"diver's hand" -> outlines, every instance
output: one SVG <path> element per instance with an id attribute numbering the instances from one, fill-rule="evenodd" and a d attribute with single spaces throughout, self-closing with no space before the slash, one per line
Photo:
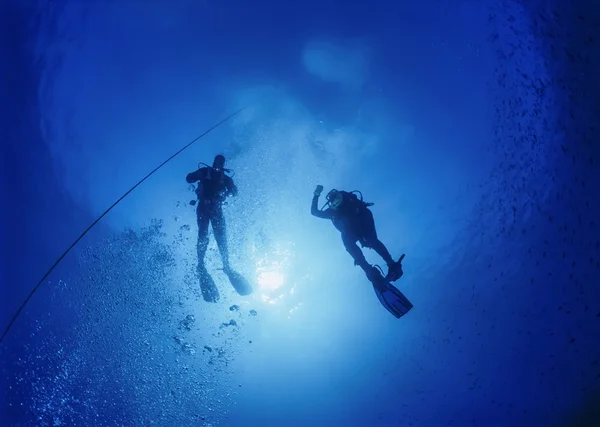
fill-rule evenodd
<path id="1" fill-rule="evenodd" d="M 318 184 L 313 194 L 318 197 L 320 196 L 323 190 L 323 186 Z"/>

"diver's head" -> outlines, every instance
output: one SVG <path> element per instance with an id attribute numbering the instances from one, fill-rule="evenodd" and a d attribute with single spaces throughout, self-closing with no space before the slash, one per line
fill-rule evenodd
<path id="1" fill-rule="evenodd" d="M 224 168 L 225 164 L 225 157 L 221 154 L 217 154 L 219 155 L 215 156 L 212 167 L 217 170 L 221 170 Z"/>
<path id="2" fill-rule="evenodd" d="M 343 197 L 342 193 L 337 190 L 333 189 L 335 190 L 331 190 L 329 194 L 327 195 L 327 199 L 329 203 L 329 205 L 332 209 L 336 210 L 339 208 L 343 201 Z"/>

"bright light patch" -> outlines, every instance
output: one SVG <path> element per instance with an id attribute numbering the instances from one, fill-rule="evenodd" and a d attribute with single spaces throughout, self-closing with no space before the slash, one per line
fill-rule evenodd
<path id="1" fill-rule="evenodd" d="M 268 292 L 274 291 L 281 287 L 284 283 L 284 277 L 281 273 L 274 271 L 262 271 L 257 278 L 257 282 L 261 290 Z"/>

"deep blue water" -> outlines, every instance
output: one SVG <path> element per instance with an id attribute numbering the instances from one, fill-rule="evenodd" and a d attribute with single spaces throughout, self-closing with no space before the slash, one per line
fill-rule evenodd
<path id="1" fill-rule="evenodd" d="M 0 23 L 2 244 L 0 326 L 3 331 L 25 297 L 61 254 L 93 220 L 149 171 L 224 117 L 244 105 L 247 109 L 204 137 L 157 172 L 117 206 L 62 261 L 36 293 L 0 345 L 2 389 L 1 426 L 91 425 L 238 426 L 596 426 L 600 423 L 600 157 L 598 141 L 600 117 L 600 7 L 586 1 L 428 0 L 417 2 L 207 2 L 25 1 L 7 0 L 1 3 Z M 397 284 L 415 306 L 405 317 L 397 320 L 382 308 L 359 268 L 353 266 L 333 225 L 309 215 L 314 185 L 360 191 L 372 202 L 379 235 L 395 257 L 405 252 L 404 275 Z M 223 151 L 241 192 L 225 209 L 233 265 L 256 286 L 252 297 L 239 297 L 225 279 L 212 235 L 206 262 L 223 296 L 217 305 L 202 301 L 196 275 L 196 223 L 185 175 Z M 382 262 L 365 248 L 369 262 Z"/>

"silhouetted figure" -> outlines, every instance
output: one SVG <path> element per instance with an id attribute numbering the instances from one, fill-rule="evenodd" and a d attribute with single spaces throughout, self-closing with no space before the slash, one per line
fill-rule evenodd
<path id="1" fill-rule="evenodd" d="M 223 203 L 228 196 L 237 196 L 237 189 L 231 177 L 225 173 L 230 171 L 224 168 L 225 164 L 225 157 L 219 153 L 214 159 L 212 167 L 206 166 L 188 174 L 185 180 L 189 183 L 199 183 L 196 189 L 197 203 L 198 242 L 197 246 L 198 260 L 198 270 L 203 297 L 207 302 L 216 302 L 219 298 L 219 293 L 214 282 L 206 269 L 204 262 L 209 241 L 208 236 L 208 228 L 211 223 L 223 265 L 223 270 L 230 280 L 232 284 L 240 294 L 246 295 L 252 292 L 250 285 L 236 272 L 231 267 L 229 261 L 229 253 L 227 241 L 226 224 L 222 209 Z"/>
<path id="2" fill-rule="evenodd" d="M 311 214 L 317 217 L 331 220 L 333 224 L 341 233 L 342 241 L 347 252 L 352 256 L 355 264 L 361 267 L 372 284 L 381 303 L 398 318 L 410 311 L 412 304 L 389 282 L 398 280 L 403 274 L 401 262 L 405 255 L 402 255 L 398 261 L 394 260 L 385 246 L 378 238 L 372 213 L 368 208 L 373 204 L 364 202 L 361 195 L 360 199 L 352 192 L 332 190 L 326 195 L 328 208 L 321 211 L 318 207 L 318 200 L 323 190 L 322 186 L 318 185 L 314 192 L 311 207 Z M 381 256 L 388 266 L 388 273 L 384 279 L 379 269 L 369 264 L 356 242 L 360 242 L 362 246 L 373 249 Z"/>

